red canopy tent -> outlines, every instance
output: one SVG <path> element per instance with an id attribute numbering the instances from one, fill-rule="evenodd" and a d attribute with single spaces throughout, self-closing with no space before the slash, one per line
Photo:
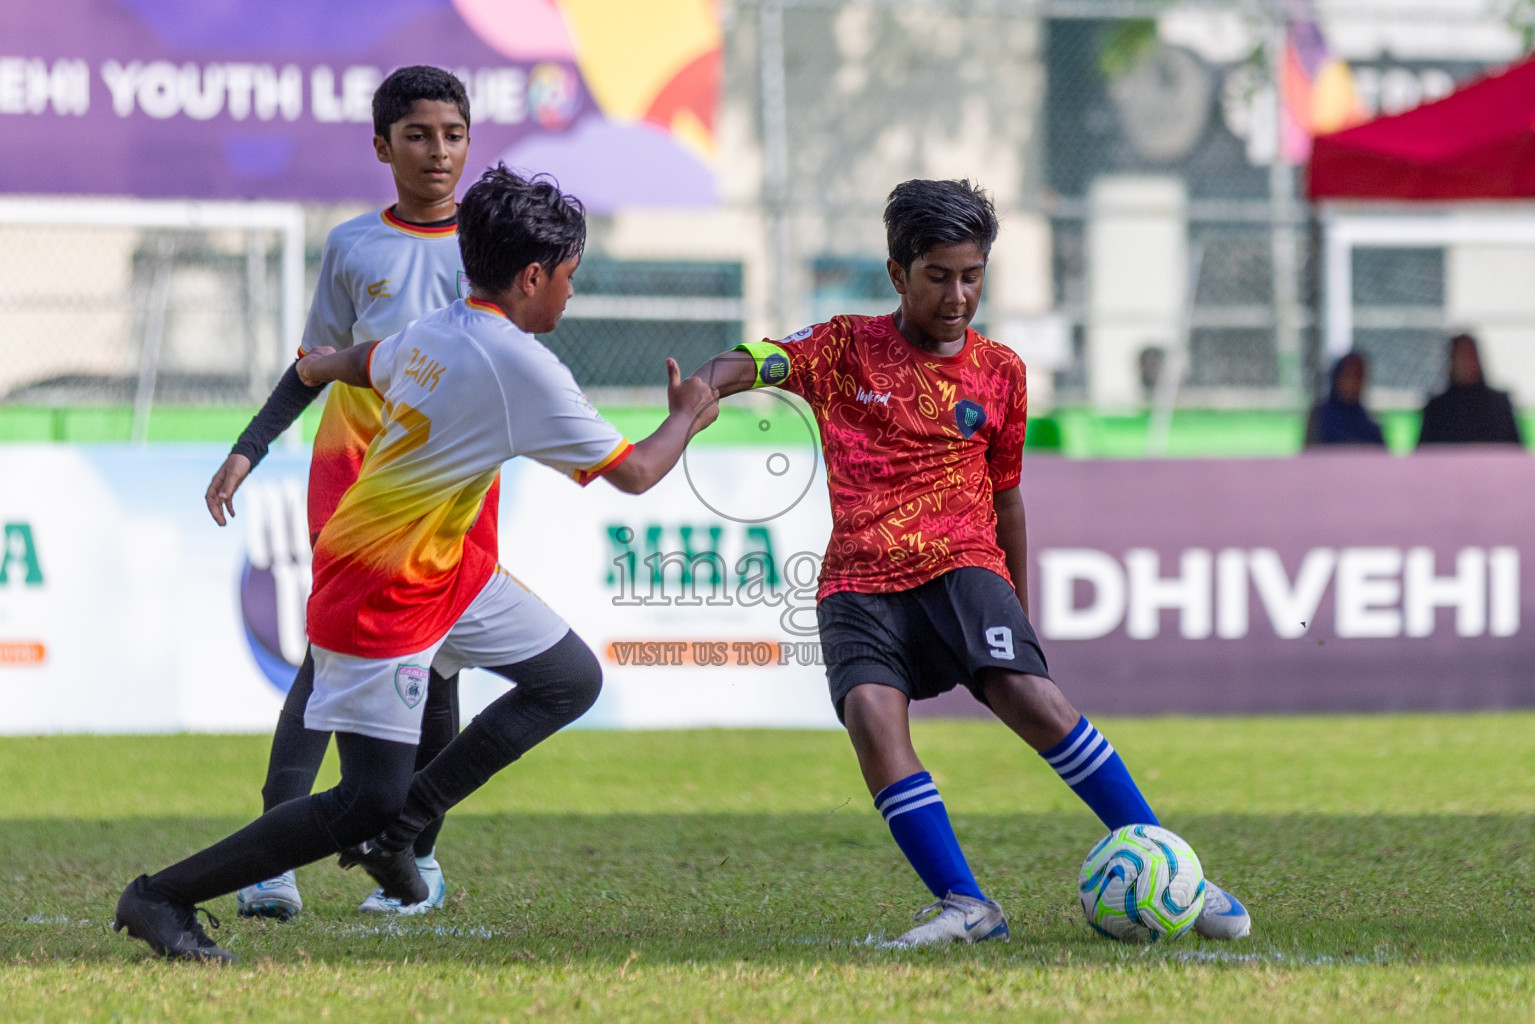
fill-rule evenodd
<path id="1" fill-rule="evenodd" d="M 1470 83 L 1441 100 L 1315 139 L 1309 169 L 1308 192 L 1312 199 L 1420 200 L 1535 199 L 1535 58 Z"/>

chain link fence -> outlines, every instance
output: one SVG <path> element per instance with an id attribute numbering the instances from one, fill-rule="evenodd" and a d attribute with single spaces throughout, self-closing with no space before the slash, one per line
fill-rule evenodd
<path id="1" fill-rule="evenodd" d="M 1445 337 L 1452 326 L 1445 316 L 1445 251 L 1443 247 L 1381 248 L 1361 247 L 1355 251 L 1351 270 L 1354 308 L 1353 347 L 1368 356 L 1373 386 L 1379 391 L 1395 392 L 1399 403 L 1411 402 L 1423 392 L 1443 387 L 1446 358 Z"/>
<path id="2" fill-rule="evenodd" d="M 585 258 L 578 272 L 578 295 L 572 300 L 560 328 L 542 340 L 563 359 L 583 386 L 594 389 L 656 389 L 666 382 L 665 358 L 673 357 L 689 372 L 717 353 L 741 342 L 744 316 L 742 268 L 741 263 L 650 259 L 621 260 L 595 253 Z"/>
<path id="3" fill-rule="evenodd" d="M 1519 54 L 1524 41 L 1499 0 L 1206 0 L 1197 4 L 1141 0 L 721 0 L 725 60 L 717 121 L 716 201 L 691 210 L 641 210 L 593 219 L 590 245 L 565 322 L 545 339 L 588 387 L 657 400 L 667 355 L 688 369 L 747 338 L 784 333 L 838 312 L 887 312 L 898 301 L 884 269 L 883 196 L 907 177 L 971 177 L 991 190 L 1003 219 L 978 326 L 1021 352 L 1031 368 L 1031 404 L 1143 409 L 1168 392 L 1183 406 L 1302 407 L 1330 361 L 1324 321 L 1324 219 L 1302 201 L 1296 169 L 1280 161 L 1272 58 L 1294 18 L 1312 16 L 1347 67 L 1363 114 L 1393 113 L 1439 95 Z M 284 304 L 293 280 L 279 227 L 13 223 L 0 214 L 0 403 L 29 405 L 259 402 L 290 357 L 295 314 Z M 1511 331 L 1522 312 L 1486 313 L 1456 297 L 1457 251 L 1453 243 L 1354 251 L 1352 344 L 1371 354 L 1377 388 L 1390 404 L 1412 404 L 1437 384 L 1446 331 L 1496 322 Z M 325 229 L 356 210 L 306 209 L 301 306 L 308 301 Z M 1518 369 L 1492 352 L 1490 372 Z M 1161 375 L 1180 369 L 1171 392 Z"/>
<path id="4" fill-rule="evenodd" d="M 288 339 L 297 334 L 305 302 L 303 216 L 299 208 L 277 204 L 137 202 L 129 200 L 32 200 L 0 199 L 0 335 L 7 357 L 0 366 L 0 404 L 58 408 L 132 406 L 132 437 L 146 438 L 149 415 L 157 403 L 214 406 L 260 402 L 285 364 Z"/>
<path id="5" fill-rule="evenodd" d="M 132 404 L 143 389 L 155 403 L 210 404 L 247 403 L 265 398 L 278 351 L 280 254 L 271 232 L 227 230 L 204 232 L 108 227 L 0 227 L 0 333 L 16 343 L 0 375 L 0 392 L 6 401 L 41 405 Z"/>

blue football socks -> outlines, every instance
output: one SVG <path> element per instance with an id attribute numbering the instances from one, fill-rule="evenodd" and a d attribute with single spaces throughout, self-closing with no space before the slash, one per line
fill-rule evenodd
<path id="1" fill-rule="evenodd" d="M 876 794 L 875 805 L 885 819 L 898 845 L 923 881 L 935 896 L 941 898 L 951 892 L 985 900 L 966 861 L 952 828 L 940 795 L 928 772 L 923 771 L 891 784 Z"/>
<path id="2" fill-rule="evenodd" d="M 1093 811 L 1110 830 L 1133 824 L 1160 824 L 1121 759 L 1110 743 L 1084 716 L 1061 743 L 1040 754 L 1063 780 Z"/>

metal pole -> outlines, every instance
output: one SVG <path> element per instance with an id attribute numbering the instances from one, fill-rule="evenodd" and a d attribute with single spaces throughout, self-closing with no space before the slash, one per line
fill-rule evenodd
<path id="1" fill-rule="evenodd" d="M 1349 351 L 1352 346 L 1352 259 L 1353 241 L 1345 226 L 1330 215 L 1323 220 L 1325 255 L 1324 274 L 1325 336 L 1324 363 L 1328 363 Z"/>
<path id="2" fill-rule="evenodd" d="M 1186 374 L 1191 343 L 1193 309 L 1196 304 L 1204 254 L 1203 242 L 1196 241 L 1191 244 L 1188 262 L 1188 284 L 1175 339 L 1164 360 L 1155 384 L 1152 413 L 1147 436 L 1147 455 L 1154 457 L 1166 456 L 1170 435 L 1170 425 L 1179 390 Z"/>
<path id="3" fill-rule="evenodd" d="M 794 314 L 792 290 L 790 227 L 788 217 L 789 192 L 786 96 L 784 57 L 784 25 L 782 0 L 763 0 L 759 9 L 759 51 L 763 156 L 764 162 L 763 198 L 766 209 L 773 304 L 768 320 L 776 337 L 788 333 Z"/>
<path id="4" fill-rule="evenodd" d="M 247 235 L 244 323 L 247 340 L 247 387 L 251 401 L 259 403 L 265 398 L 270 379 L 271 359 L 262 344 L 265 339 L 263 319 L 270 306 L 267 294 L 267 240 L 264 231 L 250 230 Z"/>
<path id="5" fill-rule="evenodd" d="M 1273 98 L 1274 157 L 1270 165 L 1269 188 L 1275 343 L 1279 386 L 1298 403 L 1302 403 L 1302 349 L 1300 331 L 1301 322 L 1294 170 L 1284 153 L 1284 131 L 1283 66 L 1288 38 L 1285 0 L 1273 0 L 1271 24 L 1266 46 Z"/>
<path id="6" fill-rule="evenodd" d="M 143 445 L 147 440 L 148 427 L 156 384 L 159 359 L 163 340 L 174 251 L 174 239 L 166 233 L 159 238 L 156 252 L 157 260 L 149 301 L 140 358 L 139 375 L 130 435 L 132 442 Z"/>
<path id="7" fill-rule="evenodd" d="M 301 206 L 294 204 L 289 207 L 283 224 L 282 277 L 282 318 L 278 341 L 277 367 L 284 366 L 289 359 L 294 358 L 302 339 L 305 311 L 304 269 L 305 247 L 304 214 Z M 303 450 L 301 419 L 285 432 L 282 438 L 283 447 L 290 452 Z"/>

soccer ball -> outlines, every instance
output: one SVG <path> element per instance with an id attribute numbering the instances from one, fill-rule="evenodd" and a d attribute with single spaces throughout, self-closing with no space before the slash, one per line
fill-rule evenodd
<path id="1" fill-rule="evenodd" d="M 1129 825 L 1110 833 L 1092 848 L 1082 866 L 1079 879 L 1079 895 L 1088 923 L 1103 936 L 1133 943 L 1176 939 L 1191 927 L 1205 904 L 1205 881 L 1199 858 L 1184 840 L 1168 830 L 1152 825 Z"/>

